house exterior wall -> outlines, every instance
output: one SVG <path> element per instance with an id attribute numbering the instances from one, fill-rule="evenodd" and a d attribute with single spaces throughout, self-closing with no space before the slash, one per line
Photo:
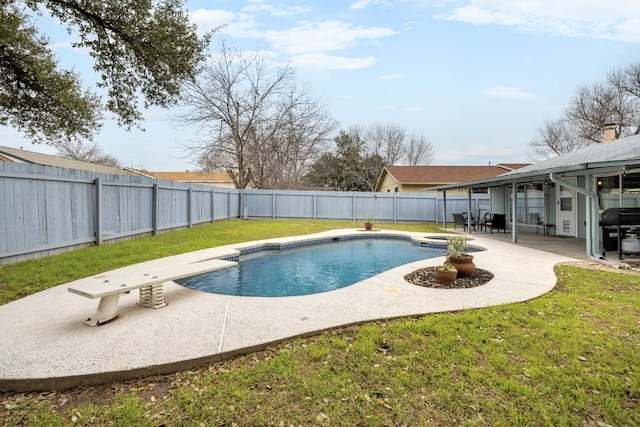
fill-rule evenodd
<path id="1" fill-rule="evenodd" d="M 511 224 L 513 217 L 511 211 L 511 196 L 512 192 L 511 187 L 499 186 L 490 188 L 490 195 L 491 205 L 490 209 L 491 213 L 507 213 L 507 223 Z M 549 231 L 553 234 L 557 234 L 557 214 L 556 210 L 557 204 L 557 184 L 548 188 L 544 201 L 546 214 L 545 224 L 554 224 L 554 228 Z M 579 238 L 586 239 L 586 199 L 584 195 L 578 193 L 576 198 L 577 218 L 577 223 L 576 225 Z M 519 225 L 519 229 L 525 231 L 537 231 L 533 225 L 523 223 Z M 585 188 L 585 177 L 578 177 L 577 184 L 581 187 Z"/>
<path id="2" fill-rule="evenodd" d="M 396 187 L 398 187 L 398 192 L 410 193 L 411 192 L 427 192 L 436 194 L 439 192 L 436 190 L 429 190 L 429 187 L 435 187 L 437 184 L 427 184 L 423 183 L 409 184 L 398 184 L 396 180 L 396 185 L 392 187 L 387 190 L 382 190 L 385 192 L 394 192 Z M 463 189 L 461 190 L 449 190 L 447 194 L 465 194 L 468 192 Z"/>
<path id="3" fill-rule="evenodd" d="M 435 184 L 433 185 L 426 185 L 428 186 L 423 185 L 415 186 L 420 188 L 421 190 L 419 191 L 425 191 L 429 192 L 438 193 L 438 191 L 436 190 L 429 190 L 429 187 L 434 187 L 437 185 Z M 447 193 L 450 194 L 467 194 L 467 190 L 465 189 L 459 189 L 457 190 L 448 190 Z M 441 184 L 436 184 L 439 185 Z"/>
<path id="4" fill-rule="evenodd" d="M 401 185 L 390 174 L 386 173 L 384 177 L 380 186 L 380 192 L 396 192 L 396 188 L 398 188 L 398 192 L 402 191 L 401 190 Z"/>
<path id="5" fill-rule="evenodd" d="M 491 203 L 490 210 L 491 213 L 510 213 L 510 207 L 509 202 L 510 198 L 509 189 L 502 186 L 497 187 L 491 187 L 489 191 Z M 507 223 L 511 222 L 511 218 L 510 215 L 507 215 Z"/>

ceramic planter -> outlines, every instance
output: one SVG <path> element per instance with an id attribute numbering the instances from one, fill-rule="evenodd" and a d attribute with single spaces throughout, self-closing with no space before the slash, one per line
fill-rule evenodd
<path id="1" fill-rule="evenodd" d="M 463 276 L 468 277 L 472 276 L 476 269 L 476 267 L 473 261 L 473 255 L 463 254 L 459 256 L 450 255 L 445 263 L 451 265 L 455 266 L 458 272 L 458 276 L 462 277 Z"/>
<path id="2" fill-rule="evenodd" d="M 434 273 L 436 283 L 441 284 L 451 284 L 455 283 L 457 276 L 457 270 L 448 270 L 437 268 L 435 268 Z"/>

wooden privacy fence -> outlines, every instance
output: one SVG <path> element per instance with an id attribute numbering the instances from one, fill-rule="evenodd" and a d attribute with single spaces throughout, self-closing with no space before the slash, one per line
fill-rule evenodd
<path id="1" fill-rule="evenodd" d="M 299 191 L 240 190 L 159 180 L 140 176 L 99 174 L 91 172 L 0 161 L 0 264 L 4 264 L 56 253 L 92 244 L 186 227 L 204 223 L 233 218 L 280 219 L 294 218 L 313 219 L 334 219 L 359 221 L 372 215 L 376 221 L 395 222 L 442 222 L 443 199 L 435 193 L 382 193 Z M 468 202 L 467 195 L 447 195 L 447 221 L 452 221 L 451 213 L 466 211 Z M 472 211 L 479 211 L 489 200 L 487 194 L 473 194 Z"/>
<path id="2" fill-rule="evenodd" d="M 91 244 L 100 244 L 105 241 L 147 234 L 156 234 L 161 231 L 187 227 L 202 223 L 239 216 L 239 191 L 222 188 L 151 179 L 139 176 L 98 174 L 91 172 L 26 164 L 19 164 L 0 161 L 0 264 L 51 254 Z"/>

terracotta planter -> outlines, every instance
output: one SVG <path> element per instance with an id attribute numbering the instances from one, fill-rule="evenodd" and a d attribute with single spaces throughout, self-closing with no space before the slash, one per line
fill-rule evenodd
<path id="1" fill-rule="evenodd" d="M 472 276 L 476 269 L 476 267 L 473 261 L 473 255 L 464 254 L 463 255 L 457 256 L 450 255 L 445 263 L 451 265 L 455 266 L 458 271 L 458 276 L 461 277 L 463 276 L 468 277 Z"/>
<path id="2" fill-rule="evenodd" d="M 365 224 L 364 222 L 364 226 L 366 230 L 372 230 L 373 224 L 373 223 L 366 222 Z"/>
<path id="3" fill-rule="evenodd" d="M 455 283 L 457 276 L 457 271 L 453 270 L 443 270 L 435 267 L 434 274 L 434 278 L 437 284 L 451 284 Z"/>

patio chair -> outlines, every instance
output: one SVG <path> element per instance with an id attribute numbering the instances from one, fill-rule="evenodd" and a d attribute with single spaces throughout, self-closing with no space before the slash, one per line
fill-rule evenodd
<path id="1" fill-rule="evenodd" d="M 490 229 L 491 233 L 493 233 L 493 229 L 497 229 L 498 231 L 503 228 L 503 232 L 506 233 L 506 214 L 493 214 L 492 218 L 491 219 L 486 225 L 486 227 Z"/>
<path id="2" fill-rule="evenodd" d="M 464 229 L 462 230 L 465 231 L 467 226 L 467 221 L 466 223 L 465 219 L 462 214 L 458 214 L 454 213 L 453 215 L 454 223 L 454 229 L 457 229 L 458 226 L 460 226 Z"/>
<path id="3" fill-rule="evenodd" d="M 491 218 L 491 214 L 490 212 L 486 212 L 483 216 L 478 222 L 477 224 L 482 232 L 483 229 L 485 229 L 485 233 L 486 231 L 485 227 L 489 224 L 490 224 Z"/>
<path id="4" fill-rule="evenodd" d="M 540 217 L 539 213 L 529 213 L 528 218 L 528 223 L 531 224 L 537 225 L 541 225 L 543 222 L 540 218 Z"/>

